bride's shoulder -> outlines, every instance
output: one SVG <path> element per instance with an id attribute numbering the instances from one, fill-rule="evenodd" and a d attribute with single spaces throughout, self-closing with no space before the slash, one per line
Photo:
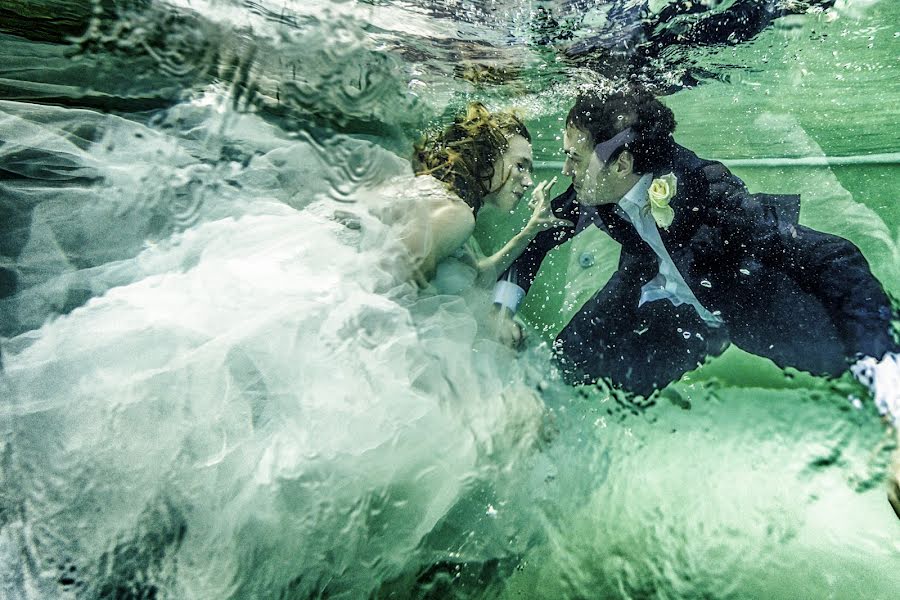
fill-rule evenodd
<path id="1" fill-rule="evenodd" d="M 396 199 L 406 199 L 414 201 L 431 200 L 436 201 L 457 202 L 461 201 L 459 197 L 449 189 L 445 183 L 429 175 L 402 175 L 393 178 L 386 182 L 382 188 L 382 192 L 386 192 Z"/>
<path id="2" fill-rule="evenodd" d="M 402 175 L 386 181 L 368 194 L 364 202 L 369 210 L 375 215 L 390 222 L 401 220 L 415 220 L 435 215 L 439 212 L 456 209 L 461 212 L 471 213 L 471 211 L 461 198 L 451 191 L 446 184 L 430 176 L 424 175 Z"/>

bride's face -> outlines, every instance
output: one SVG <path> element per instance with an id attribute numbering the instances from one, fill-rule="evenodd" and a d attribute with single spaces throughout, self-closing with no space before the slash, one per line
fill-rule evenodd
<path id="1" fill-rule="evenodd" d="M 532 144 L 520 135 L 514 135 L 509 140 L 509 146 L 494 165 L 494 173 L 489 186 L 490 191 L 484 198 L 484 204 L 490 204 L 503 211 L 512 211 L 527 191 L 533 185 L 532 174 Z"/>

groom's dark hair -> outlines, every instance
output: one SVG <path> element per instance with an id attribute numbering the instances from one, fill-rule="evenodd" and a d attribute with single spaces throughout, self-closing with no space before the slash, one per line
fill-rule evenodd
<path id="1" fill-rule="evenodd" d="M 657 165 L 665 162 L 673 147 L 672 134 L 677 126 L 673 112 L 648 91 L 637 86 L 605 93 L 581 93 L 568 114 L 566 123 L 589 134 L 594 144 L 606 142 L 629 127 L 635 138 L 616 150 L 609 156 L 608 165 L 627 149 L 633 157 L 633 170 L 639 174 L 652 172 Z"/>

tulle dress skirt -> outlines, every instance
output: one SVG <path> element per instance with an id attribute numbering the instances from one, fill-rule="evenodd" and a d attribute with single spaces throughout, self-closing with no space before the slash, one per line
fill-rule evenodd
<path id="1" fill-rule="evenodd" d="M 2 589 L 54 597 L 65 591 L 94 597 L 122 589 L 171 597 L 275 597 L 285 592 L 361 597 L 414 562 L 423 539 L 473 485 L 531 453 L 541 420 L 541 406 L 533 395 L 515 393 L 527 378 L 511 353 L 480 337 L 471 301 L 433 289 L 423 292 L 408 282 L 408 269 L 390 228 L 360 209 L 352 228 L 335 217 L 335 209 L 354 205 L 323 197 L 306 202 L 282 201 L 271 155 L 235 172 L 241 186 L 220 185 L 220 202 L 204 202 L 196 217 L 110 257 L 95 255 L 81 268 L 33 269 L 36 278 L 7 297 L 0 414 L 4 527 L 0 531 Z M 95 159 L 107 192 L 112 170 L 95 145 L 85 144 L 77 163 Z M 68 307 L 38 307 L 34 298 L 68 297 L 75 281 L 86 294 Z M 120 213 L 121 227 L 107 210 L 103 226 L 113 234 L 143 221 L 128 211 Z M 24 274 L 29 243 L 36 253 L 39 239 L 31 236 L 12 262 Z M 210 193 L 205 174 L 194 185 Z M 185 156 L 184 168 L 203 170 Z M 401 188 L 415 191 L 411 174 Z"/>

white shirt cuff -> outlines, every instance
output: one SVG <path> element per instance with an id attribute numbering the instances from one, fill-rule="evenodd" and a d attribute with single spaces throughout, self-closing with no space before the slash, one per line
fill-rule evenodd
<path id="1" fill-rule="evenodd" d="M 517 285 L 507 280 L 502 280 L 497 282 L 494 289 L 494 296 L 493 303 L 509 309 L 512 313 L 516 313 L 519 306 L 525 295 L 525 291 Z"/>
<path id="2" fill-rule="evenodd" d="M 858 380 L 872 391 L 874 401 L 879 413 L 890 421 L 896 427 L 900 428 L 900 355 L 889 352 L 880 361 L 870 357 L 863 358 L 851 367 L 851 371 Z"/>

